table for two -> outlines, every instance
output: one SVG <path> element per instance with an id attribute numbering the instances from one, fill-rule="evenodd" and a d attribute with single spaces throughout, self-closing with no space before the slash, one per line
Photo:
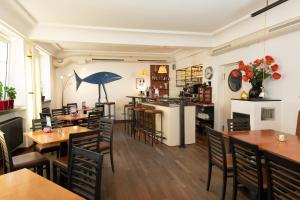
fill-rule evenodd
<path id="1" fill-rule="evenodd" d="M 240 131 L 228 132 L 224 132 L 224 137 L 226 138 L 233 137 L 246 142 L 249 143 L 253 144 L 258 145 L 259 149 L 263 151 L 267 151 L 278 155 L 295 161 L 300 163 L 300 137 L 293 135 L 287 134 L 279 131 L 271 130 L 258 130 L 254 131 Z M 278 135 L 281 135 L 279 134 L 284 134 L 287 136 L 287 140 L 283 142 L 278 141 Z"/>
<path id="2" fill-rule="evenodd" d="M 25 135 L 31 139 L 36 143 L 43 145 L 58 143 L 62 144 L 61 145 L 61 156 L 66 155 L 67 151 L 67 145 L 66 143 L 69 139 L 69 135 L 74 133 L 78 133 L 83 132 L 91 130 L 85 127 L 77 126 L 68 126 L 70 127 L 65 127 L 52 129 L 50 133 L 45 133 L 41 130 L 26 132 Z"/>

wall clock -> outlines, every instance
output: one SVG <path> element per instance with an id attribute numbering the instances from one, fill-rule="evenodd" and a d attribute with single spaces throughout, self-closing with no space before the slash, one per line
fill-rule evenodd
<path id="1" fill-rule="evenodd" d="M 212 79 L 213 75 L 213 68 L 210 66 L 206 68 L 205 71 L 205 78 L 209 80 Z"/>

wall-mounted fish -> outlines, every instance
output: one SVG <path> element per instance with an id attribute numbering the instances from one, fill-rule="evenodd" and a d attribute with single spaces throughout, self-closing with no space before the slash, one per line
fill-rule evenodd
<path id="1" fill-rule="evenodd" d="M 103 88 L 105 93 L 106 101 L 108 101 L 107 96 L 106 90 L 105 88 L 105 84 L 118 80 L 120 80 L 122 77 L 116 74 L 109 72 L 98 72 L 87 77 L 82 79 L 78 75 L 74 70 L 75 75 L 76 79 L 76 89 L 77 91 L 83 81 L 84 82 L 85 82 L 98 85 L 99 92 L 99 96 L 98 100 L 100 103 L 101 97 L 101 84 Z"/>

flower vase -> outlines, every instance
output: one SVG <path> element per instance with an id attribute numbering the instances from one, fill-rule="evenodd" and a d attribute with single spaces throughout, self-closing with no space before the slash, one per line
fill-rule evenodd
<path id="1" fill-rule="evenodd" d="M 260 97 L 259 96 L 262 91 L 262 82 L 258 82 L 256 83 L 251 83 L 252 87 L 249 91 L 249 98 L 262 98 Z"/>

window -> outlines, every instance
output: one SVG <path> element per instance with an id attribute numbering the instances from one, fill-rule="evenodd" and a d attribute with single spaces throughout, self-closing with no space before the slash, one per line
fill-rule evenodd
<path id="1" fill-rule="evenodd" d="M 0 40 L 0 81 L 4 84 L 2 85 L 6 85 L 7 83 L 8 64 L 8 43 L 5 42 Z"/>
<path id="2" fill-rule="evenodd" d="M 51 65 L 50 64 L 51 60 L 49 55 L 42 50 L 38 49 L 40 54 L 40 64 L 41 82 L 41 90 L 43 97 L 44 95 L 46 100 L 50 100 L 51 98 L 51 86 L 50 73 L 51 73 L 50 69 Z"/>

